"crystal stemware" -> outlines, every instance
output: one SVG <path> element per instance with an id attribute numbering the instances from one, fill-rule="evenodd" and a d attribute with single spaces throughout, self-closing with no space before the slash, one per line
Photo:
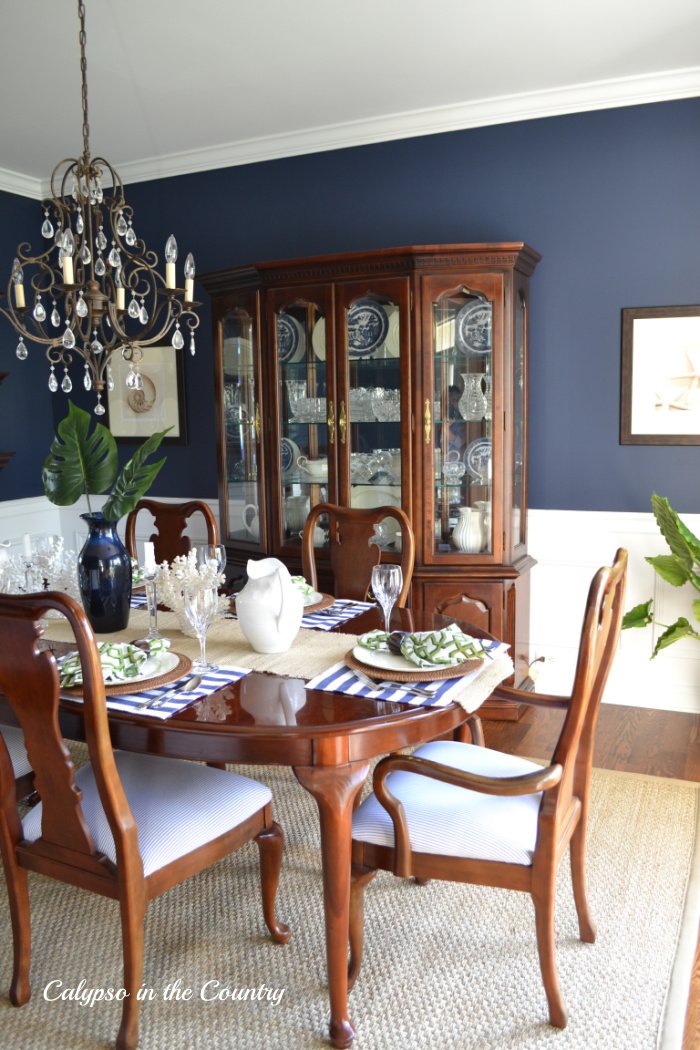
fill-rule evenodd
<path id="1" fill-rule="evenodd" d="M 227 553 L 224 544 L 211 544 L 195 543 L 194 547 L 196 554 L 196 560 L 197 566 L 207 566 L 212 562 L 216 563 L 217 574 L 223 573 L 225 569 L 227 560 Z"/>
<path id="2" fill-rule="evenodd" d="M 380 564 L 374 566 L 372 570 L 372 592 L 383 610 L 385 631 L 390 634 L 390 622 L 392 609 L 401 591 L 403 580 L 401 566 L 393 564 Z"/>
<path id="3" fill-rule="evenodd" d="M 204 672 L 216 669 L 214 665 L 208 664 L 206 658 L 206 635 L 209 628 L 216 618 L 218 611 L 218 589 L 215 583 L 211 585 L 198 585 L 186 587 L 184 591 L 184 611 L 187 618 L 194 629 L 200 645 L 200 659 L 194 662 L 193 667 L 197 672 Z"/>

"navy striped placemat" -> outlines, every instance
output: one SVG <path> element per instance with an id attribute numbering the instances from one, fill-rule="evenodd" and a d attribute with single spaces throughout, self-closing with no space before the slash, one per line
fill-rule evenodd
<path id="1" fill-rule="evenodd" d="M 198 699 L 205 697 L 226 685 L 236 681 L 250 673 L 250 669 L 235 667 L 220 668 L 204 673 L 200 684 L 190 692 L 172 694 L 164 700 L 162 706 L 155 708 L 142 706 L 147 700 L 156 699 L 179 683 L 173 682 L 155 689 L 140 691 L 128 694 L 107 697 L 107 705 L 109 710 L 120 710 L 165 719 L 182 710 Z M 192 671 L 179 682 L 184 687 L 196 671 Z M 71 697 L 66 698 L 82 702 L 82 697 Z"/>

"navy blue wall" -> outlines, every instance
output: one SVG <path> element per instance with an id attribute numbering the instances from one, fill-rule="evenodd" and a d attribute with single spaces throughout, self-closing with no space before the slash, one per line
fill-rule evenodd
<path id="1" fill-rule="evenodd" d="M 530 360 L 530 506 L 540 508 L 648 511 L 650 492 L 657 489 L 685 512 L 700 512 L 700 447 L 619 446 L 620 311 L 623 307 L 694 304 L 700 303 L 700 100 L 695 99 L 497 126 L 311 155 L 134 185 L 126 193 L 135 210 L 137 231 L 161 255 L 166 234 L 175 232 L 182 256 L 192 249 L 200 272 L 271 258 L 425 243 L 525 240 L 544 256 L 532 280 Z M 210 314 L 204 306 L 196 359 L 186 358 L 190 445 L 168 450 L 168 463 L 152 492 L 158 495 L 216 496 Z M 12 440 L 26 443 L 38 478 L 46 443 L 44 424 L 40 431 L 25 425 Z M 1 498 L 29 494 L 9 468 L 0 477 Z M 15 241 L 27 233 L 25 219 L 13 240 L 2 227 L 2 255 L 10 265 Z M 17 371 L 0 349 L 0 369 Z"/>

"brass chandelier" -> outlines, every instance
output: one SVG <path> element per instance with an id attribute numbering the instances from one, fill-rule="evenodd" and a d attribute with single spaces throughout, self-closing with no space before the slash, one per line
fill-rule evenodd
<path id="1" fill-rule="evenodd" d="M 90 157 L 88 110 L 85 11 L 83 0 L 78 0 L 79 34 L 83 122 L 83 152 L 81 158 L 68 158 L 56 164 L 51 177 L 51 197 L 42 202 L 44 217 L 40 232 L 47 246 L 34 256 L 29 242 L 19 243 L 7 288 L 7 304 L 0 311 L 19 335 L 15 353 L 21 361 L 29 357 L 26 341 L 44 346 L 49 365 L 49 390 L 69 393 L 74 386 L 68 370 L 75 356 L 84 363 L 83 387 L 96 392 L 95 414 L 103 415 L 102 392 L 115 386 L 109 361 L 118 350 L 129 365 L 125 384 L 134 390 L 143 388 L 140 366 L 144 347 L 160 344 L 168 335 L 175 350 L 184 348 L 183 324 L 189 331 L 189 351 L 195 352 L 194 333 L 199 324 L 194 297 L 194 260 L 190 253 L 184 263 L 184 288 L 176 287 L 177 244 L 172 234 L 165 244 L 165 274 L 158 271 L 158 258 L 135 233 L 133 210 L 125 201 L 123 184 L 117 172 L 103 157 Z"/>

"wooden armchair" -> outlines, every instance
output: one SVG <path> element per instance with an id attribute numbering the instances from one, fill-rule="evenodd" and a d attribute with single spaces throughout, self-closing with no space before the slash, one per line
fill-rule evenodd
<path id="1" fill-rule="evenodd" d="M 399 608 L 405 606 L 410 587 L 415 555 L 415 543 L 410 521 L 402 509 L 392 505 L 366 509 L 351 508 L 324 502 L 313 507 L 306 520 L 302 542 L 302 568 L 305 579 L 318 591 L 318 578 L 314 540 L 314 531 L 322 514 L 328 516 L 330 533 L 330 566 L 334 581 L 334 596 L 364 601 L 370 588 L 372 568 L 382 560 L 383 552 L 381 547 L 369 542 L 374 534 L 374 526 L 388 517 L 395 519 L 400 525 L 403 586 L 396 604 Z"/>
<path id="2" fill-rule="evenodd" d="M 216 520 L 209 506 L 204 501 L 194 500 L 183 503 L 169 503 L 143 498 L 127 516 L 125 527 L 125 544 L 132 558 L 137 558 L 136 531 L 136 520 L 141 511 L 148 511 L 154 518 L 156 531 L 148 539 L 154 543 L 155 559 L 158 564 L 164 561 L 172 562 L 176 556 L 187 554 L 192 545 L 191 540 L 184 533 L 189 518 L 196 513 L 201 513 L 205 520 L 208 544 L 219 544 L 219 532 Z"/>
<path id="3" fill-rule="evenodd" d="M 595 927 L 589 913 L 585 889 L 586 832 L 594 735 L 600 702 L 618 642 L 624 606 L 627 552 L 619 549 L 612 567 L 599 569 L 591 583 L 584 618 L 573 690 L 569 698 L 527 693 L 510 688 L 496 690 L 510 698 L 567 711 L 551 763 L 544 768 L 522 758 L 456 741 L 435 741 L 419 747 L 412 756 L 389 756 L 376 765 L 373 794 L 360 805 L 353 818 L 353 875 L 350 923 L 350 982 L 361 969 L 364 889 L 379 868 L 400 876 L 466 882 L 529 892 L 533 898 L 540 966 L 549 1008 L 549 1022 L 562 1029 L 568 1021 L 558 984 L 554 943 L 554 907 L 557 866 L 568 844 L 580 937 L 586 943 L 595 941 Z"/>
<path id="4" fill-rule="evenodd" d="M 111 750 L 102 668 L 91 627 L 81 607 L 68 596 L 54 592 L 18 596 L 0 595 L 0 686 L 21 725 L 41 802 L 21 821 L 16 806 L 14 775 L 7 748 L 0 745 L 0 845 L 7 882 L 14 949 L 14 967 L 9 999 L 21 1007 L 30 997 L 30 919 L 27 871 L 34 871 L 119 901 L 126 991 L 117 1041 L 117 1050 L 130 1050 L 137 1045 L 139 1001 L 136 994 L 141 985 L 143 957 L 143 922 L 148 901 L 221 859 L 254 837 L 260 850 L 264 919 L 274 939 L 282 944 L 290 938 L 288 928 L 276 920 L 274 905 L 282 855 L 283 835 L 272 818 L 270 789 L 254 780 L 191 762 Z M 49 609 L 64 613 L 72 627 L 82 665 L 85 732 L 90 762 L 76 771 L 62 737 L 58 721 L 59 679 L 54 653 L 35 649 L 41 630 L 37 622 Z"/>

